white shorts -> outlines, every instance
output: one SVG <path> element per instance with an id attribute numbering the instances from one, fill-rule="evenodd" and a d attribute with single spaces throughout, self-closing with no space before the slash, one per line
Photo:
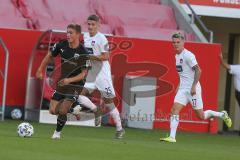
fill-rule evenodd
<path id="1" fill-rule="evenodd" d="M 191 104 L 194 110 L 203 109 L 203 104 L 201 92 L 201 87 L 199 86 L 197 86 L 196 90 L 196 94 L 192 96 L 190 93 L 190 89 L 179 89 L 175 97 L 174 102 L 175 103 L 179 103 L 185 106 L 189 103 Z"/>
<path id="2" fill-rule="evenodd" d="M 88 89 L 88 90 L 90 93 L 97 89 L 98 90 L 101 92 L 101 96 L 105 98 L 113 98 L 115 97 L 115 93 L 113 85 L 112 80 L 111 78 L 97 78 L 94 82 L 90 81 L 86 81 L 86 84 L 85 82 L 84 88 Z"/>

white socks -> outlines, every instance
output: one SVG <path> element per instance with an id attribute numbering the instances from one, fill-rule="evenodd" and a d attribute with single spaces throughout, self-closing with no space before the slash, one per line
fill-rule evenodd
<path id="1" fill-rule="evenodd" d="M 171 115 L 170 120 L 170 137 L 174 138 L 175 140 L 177 128 L 179 123 L 179 115 Z"/>
<path id="2" fill-rule="evenodd" d="M 122 127 L 120 115 L 118 109 L 115 107 L 111 112 L 110 110 L 110 115 L 111 115 L 116 125 L 116 130 L 118 131 L 122 130 Z M 107 107 L 107 104 L 106 105 Z"/>
<path id="3" fill-rule="evenodd" d="M 175 140 L 177 128 L 179 123 L 179 115 L 171 115 L 170 120 L 170 137 L 174 138 Z M 212 117 L 216 117 L 223 118 L 224 114 L 225 113 L 219 112 L 218 112 L 210 110 L 206 110 L 205 112 L 204 110 L 204 119 L 208 119 Z"/>
<path id="4" fill-rule="evenodd" d="M 219 112 L 218 112 L 210 110 L 206 110 L 205 112 L 204 110 L 204 118 L 205 120 L 211 118 L 212 117 L 216 117 L 223 118 L 224 114 L 225 113 Z"/>
<path id="5" fill-rule="evenodd" d="M 81 95 L 79 95 L 78 102 L 81 104 L 79 105 L 83 105 L 88 108 L 95 112 L 97 110 L 97 106 L 93 103 L 91 101 L 88 97 Z"/>
<path id="6" fill-rule="evenodd" d="M 111 104 L 105 104 L 111 111 L 110 110 L 110 115 L 111 115 L 113 119 L 115 124 L 116 124 L 116 130 L 118 131 L 122 130 L 122 127 L 120 115 L 118 110 L 115 106 L 114 103 L 109 103 Z M 97 106 L 93 103 L 91 101 L 88 97 L 81 95 L 79 95 L 78 102 L 81 104 L 79 105 L 83 105 L 88 108 L 92 110 L 92 111 L 96 111 L 97 110 Z"/>

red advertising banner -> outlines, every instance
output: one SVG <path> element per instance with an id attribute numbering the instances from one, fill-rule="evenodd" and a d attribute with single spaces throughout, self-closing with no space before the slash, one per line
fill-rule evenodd
<path id="1" fill-rule="evenodd" d="M 157 86 L 156 95 L 154 128 L 162 128 L 169 129 L 169 123 L 168 121 L 170 113 L 170 109 L 173 104 L 174 97 L 176 93 L 175 90 L 179 82 L 178 75 L 175 69 L 175 56 L 171 42 L 165 41 L 160 41 L 136 39 L 118 38 L 114 38 L 112 41 L 117 48 L 113 50 L 111 58 L 112 73 L 114 77 L 114 84 L 116 92 L 121 96 L 117 98 L 121 100 L 123 85 L 123 79 L 128 72 L 132 72 L 145 70 L 149 71 L 144 75 L 157 78 Z M 202 70 L 201 81 L 204 105 L 204 109 L 217 110 L 218 89 L 219 73 L 219 55 L 221 47 L 217 44 L 186 43 L 185 47 L 194 53 Z M 205 124 L 198 124 L 199 120 L 190 106 L 183 108 L 181 119 L 194 122 L 192 124 L 186 123 L 181 123 L 179 129 L 184 131 L 201 132 L 209 132 L 209 123 Z M 121 101 L 118 104 L 120 110 L 122 106 Z"/>
<path id="2" fill-rule="evenodd" d="M 240 8 L 240 0 L 188 0 L 189 3 L 193 5 L 200 5 L 214 7 L 218 7 L 233 8 Z M 180 3 L 185 3 L 185 0 L 179 0 Z"/>
<path id="3" fill-rule="evenodd" d="M 175 95 L 175 90 L 178 84 L 179 80 L 176 70 L 175 63 L 175 55 L 170 41 L 165 41 L 149 40 L 118 37 L 110 37 L 109 40 L 111 52 L 111 64 L 112 74 L 114 78 L 113 81 L 117 97 L 116 104 L 120 111 L 122 107 L 123 80 L 127 74 L 135 72 L 145 72 L 140 75 L 157 78 L 157 86 L 155 100 L 155 118 L 153 122 L 154 128 L 169 128 L 168 120 Z M 33 48 L 42 32 L 20 30 L 0 29 L 0 35 L 6 44 L 10 52 L 9 77 L 7 87 L 7 100 L 6 102 L 8 106 L 24 106 L 26 90 L 26 84 L 29 59 Z M 202 70 L 202 73 L 200 81 L 202 86 L 202 94 L 204 105 L 204 109 L 208 109 L 217 110 L 218 102 L 219 61 L 219 55 L 221 46 L 217 44 L 189 43 L 186 43 L 186 48 L 194 53 Z M 201 124 L 197 123 L 181 123 L 180 129 L 187 131 L 200 132 L 208 132 L 210 124 L 208 123 Z M 190 106 L 183 108 L 181 120 L 199 122 L 194 112 Z M 39 57 L 39 63 L 41 60 Z"/>

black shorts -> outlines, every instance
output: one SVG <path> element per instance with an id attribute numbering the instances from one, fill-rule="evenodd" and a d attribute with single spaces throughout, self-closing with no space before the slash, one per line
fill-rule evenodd
<path id="1" fill-rule="evenodd" d="M 78 97 L 78 95 L 74 95 L 64 94 L 57 91 L 55 91 L 51 99 L 54 100 L 59 101 L 67 98 L 72 100 L 76 101 Z"/>
<path id="2" fill-rule="evenodd" d="M 75 100 L 79 97 L 78 96 L 81 92 L 83 87 L 79 85 L 68 85 L 64 86 L 57 86 L 57 87 L 52 97 L 53 100 L 59 101 L 64 99 L 67 98 Z"/>

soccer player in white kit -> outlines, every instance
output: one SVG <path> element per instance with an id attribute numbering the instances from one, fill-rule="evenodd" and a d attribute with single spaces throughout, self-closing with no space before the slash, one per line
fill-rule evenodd
<path id="1" fill-rule="evenodd" d="M 222 54 L 220 54 L 220 60 L 223 67 L 228 70 L 228 72 L 232 75 L 233 75 L 234 82 L 235 92 L 235 96 L 239 106 L 240 108 L 240 65 L 238 64 L 232 65 L 228 64 L 225 62 L 224 62 Z M 239 132 L 239 137 L 240 135 L 240 130 Z"/>
<path id="2" fill-rule="evenodd" d="M 112 117 L 116 126 L 116 135 L 115 135 L 118 139 L 122 138 L 125 132 L 122 127 L 121 120 L 119 112 L 114 103 L 115 93 L 113 86 L 111 74 L 111 70 L 109 62 L 109 50 L 108 41 L 104 34 L 103 34 L 98 31 L 99 25 L 99 17 L 95 15 L 90 15 L 87 20 L 88 28 L 89 32 L 84 34 L 84 45 L 90 54 L 90 58 L 92 67 L 88 72 L 85 84 L 81 94 L 78 99 L 79 103 L 84 106 L 90 109 L 97 114 L 98 111 L 97 106 L 89 100 L 91 99 L 85 96 L 91 94 L 92 91 L 96 90 L 96 89 L 100 91 L 105 105 L 108 109 L 109 113 Z M 100 123 L 99 119 L 95 113 L 95 125 L 101 124 Z"/>
<path id="3" fill-rule="evenodd" d="M 183 107 L 190 103 L 195 111 L 199 119 L 205 120 L 213 117 L 217 117 L 223 119 L 228 128 L 232 126 L 232 122 L 226 111 L 218 112 L 210 110 L 203 111 L 203 105 L 201 93 L 201 86 L 199 81 L 201 73 L 201 70 L 193 53 L 184 48 L 184 36 L 180 33 L 174 33 L 172 36 L 172 41 L 176 54 L 175 59 L 176 57 L 176 66 L 178 74 L 180 79 L 180 83 L 178 87 L 177 93 L 175 97 L 173 106 L 171 110 L 170 125 L 170 136 L 165 138 L 160 138 L 160 141 L 171 142 L 176 142 L 176 133 L 179 122 L 179 113 Z"/>

